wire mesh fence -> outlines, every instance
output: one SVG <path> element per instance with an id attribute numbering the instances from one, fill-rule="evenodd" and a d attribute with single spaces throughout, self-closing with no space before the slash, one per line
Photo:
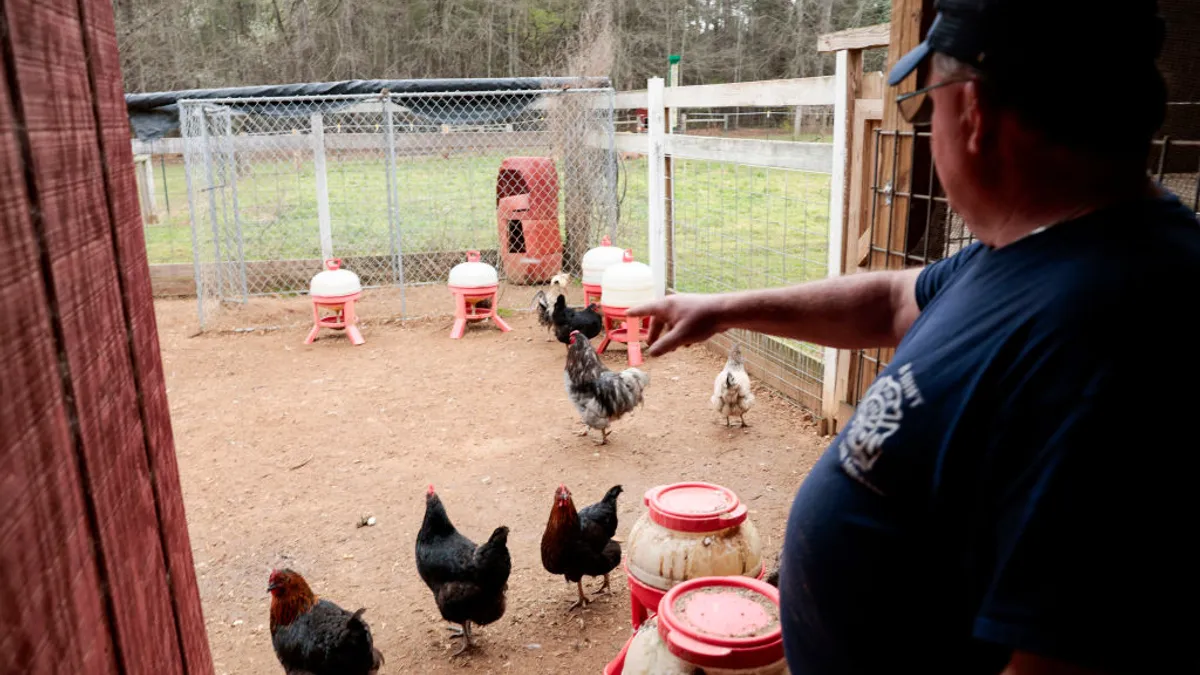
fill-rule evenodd
<path id="1" fill-rule="evenodd" d="M 834 110 L 832 105 L 717 108 L 690 108 L 672 112 L 667 126 L 678 134 L 780 141 L 813 142 L 831 142 Z M 629 110 L 618 113 L 615 124 L 619 131 L 644 131 L 645 123 L 644 111 Z"/>
<path id="2" fill-rule="evenodd" d="M 413 290 L 423 285 L 445 284 L 450 269 L 474 249 L 498 271 L 504 289 L 500 304 L 523 309 L 536 289 L 562 271 L 578 279 L 583 253 L 606 234 L 619 241 L 618 158 L 612 149 L 612 91 L 608 89 L 556 89 L 527 91 L 391 93 L 369 96 L 272 98 L 186 101 L 180 103 L 193 259 L 202 328 L 224 303 L 244 303 L 254 296 L 303 293 L 324 259 L 336 257 L 359 276 L 365 288 L 393 288 L 398 296 L 394 313 L 404 318 L 453 310 L 441 294 L 426 303 Z"/>
<path id="3" fill-rule="evenodd" d="M 778 287 L 827 277 L 831 167 L 824 171 L 805 171 L 735 163 L 676 158 L 672 158 L 669 169 L 668 212 L 670 234 L 668 284 L 671 291 L 707 293 Z M 821 410 L 824 349 L 815 345 L 736 329 L 716 338 L 712 344 L 725 352 L 737 341 L 759 380 L 813 410 Z M 805 106 L 803 111 L 788 109 L 787 125 L 802 119 L 817 134 L 830 134 L 828 106 Z"/>
<path id="4" fill-rule="evenodd" d="M 877 156 L 871 187 L 872 207 L 866 241 L 871 241 L 866 259 L 869 269 L 898 269 L 925 265 L 950 256 L 976 240 L 960 215 L 952 209 L 938 178 L 929 150 L 930 132 L 924 131 L 877 131 L 874 146 L 880 154 L 889 151 L 899 153 L 902 146 L 907 147 L 914 167 L 921 167 L 921 172 L 913 171 L 905 184 L 878 167 L 897 165 Z M 1157 138 L 1152 145 L 1148 165 L 1150 175 L 1194 211 L 1200 211 L 1200 139 L 1173 139 Z M 850 386 L 847 400 L 853 404 L 860 400 L 879 373 L 887 367 L 894 350 L 877 348 L 852 351 Z"/>

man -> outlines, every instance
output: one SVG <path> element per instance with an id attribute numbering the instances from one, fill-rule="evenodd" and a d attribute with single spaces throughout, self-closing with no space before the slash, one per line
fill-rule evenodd
<path id="1" fill-rule="evenodd" d="M 930 58 L 926 87 L 897 101 L 912 123 L 932 123 L 932 154 L 944 192 L 980 241 L 924 269 L 856 274 L 787 288 L 704 296 L 679 294 L 629 311 L 652 319 L 649 355 L 656 356 L 737 327 L 843 348 L 898 346 L 894 358 L 869 389 L 852 419 L 802 483 L 788 520 L 780 577 L 785 648 L 792 675 L 855 673 L 1198 673 L 1197 560 L 1190 540 L 1197 535 L 1197 436 L 1192 423 L 1200 410 L 1200 390 L 1191 361 L 1198 333 L 1185 325 L 1199 314 L 1200 230 L 1195 214 L 1155 185 L 1145 170 L 1151 138 L 1163 120 L 1166 90 L 1154 63 L 1164 36 L 1154 1 L 1126 0 L 1106 5 L 1088 0 L 943 0 L 925 43 L 897 63 L 888 80 L 894 86 Z"/>

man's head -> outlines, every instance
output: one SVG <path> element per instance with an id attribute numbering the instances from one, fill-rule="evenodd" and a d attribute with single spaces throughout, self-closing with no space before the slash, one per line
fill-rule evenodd
<path id="1" fill-rule="evenodd" d="M 1126 0 L 1106 6 L 1093 0 L 937 0 L 938 13 L 923 43 L 899 60 L 888 77 L 893 86 L 912 74 L 925 60 L 932 60 L 925 83 L 918 83 L 918 94 L 899 97 L 901 113 L 912 122 L 932 124 L 932 150 L 939 177 L 949 197 L 968 222 L 980 222 L 971 212 L 1012 198 L 1006 191 L 1041 168 L 1077 166 L 1082 170 L 1069 172 L 1083 191 L 1091 181 L 1098 187 L 1112 175 L 1135 176 L 1144 171 L 1149 145 L 1165 114 L 1165 86 L 1155 63 L 1165 32 L 1154 0 Z"/>

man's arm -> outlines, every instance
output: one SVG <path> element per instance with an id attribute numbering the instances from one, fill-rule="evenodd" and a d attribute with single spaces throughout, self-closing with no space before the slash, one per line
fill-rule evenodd
<path id="1" fill-rule="evenodd" d="M 678 348 L 703 341 L 724 330 L 740 328 L 843 349 L 896 346 L 920 313 L 914 288 L 922 268 L 853 274 L 788 287 L 710 295 L 677 294 L 630 310 L 629 315 L 652 317 L 649 355 L 658 356 Z"/>
<path id="2" fill-rule="evenodd" d="M 922 268 L 904 270 L 863 273 L 832 278 L 786 288 L 751 291 L 721 296 L 719 329 L 740 328 L 832 347 L 847 349 L 897 346 L 919 314 L 915 293 L 916 280 Z"/>

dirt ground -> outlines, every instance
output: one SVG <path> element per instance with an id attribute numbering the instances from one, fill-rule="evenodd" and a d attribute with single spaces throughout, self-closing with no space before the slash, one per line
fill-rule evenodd
<path id="1" fill-rule="evenodd" d="M 352 610 L 362 606 L 386 662 L 383 673 L 599 673 L 630 635 L 628 588 L 621 574 L 613 574 L 613 594 L 569 615 L 564 611 L 575 589 L 542 569 L 538 547 L 557 485 L 566 482 L 580 507 L 597 500 L 610 485 L 621 483 L 619 539 L 644 511 L 640 496 L 651 486 L 683 480 L 707 480 L 732 488 L 748 506 L 762 536 L 766 563 L 773 563 L 793 493 L 825 445 L 805 412 L 763 388 L 747 429 L 726 429 L 707 408 L 711 383 L 723 360 L 698 346 L 645 364 L 651 375 L 645 406 L 616 424 L 607 447 L 573 435 L 578 421 L 561 384 L 565 347 L 549 341 L 530 313 L 513 315 L 508 335 L 486 325 L 471 328 L 461 342 L 448 339 L 449 318 L 365 325 L 366 344 L 356 348 L 336 334 L 305 347 L 306 326 L 295 321 L 267 332 L 194 334 L 194 301 L 164 300 L 157 304 L 174 430 L 201 593 L 217 673 L 254 675 L 279 672 L 268 631 L 267 573 L 274 566 L 289 566 L 304 574 L 316 592 Z M 478 648 L 451 660 L 451 644 L 432 597 L 416 573 L 413 550 L 427 484 L 434 483 L 459 531 L 480 542 L 499 524 L 509 525 L 513 563 L 506 616 L 476 631 Z M 304 319 L 304 307 L 296 301 L 259 301 L 264 315 Z M 611 368 L 624 367 L 624 348 L 617 347 L 604 357 Z M 376 526 L 356 527 L 364 516 L 375 516 Z"/>

